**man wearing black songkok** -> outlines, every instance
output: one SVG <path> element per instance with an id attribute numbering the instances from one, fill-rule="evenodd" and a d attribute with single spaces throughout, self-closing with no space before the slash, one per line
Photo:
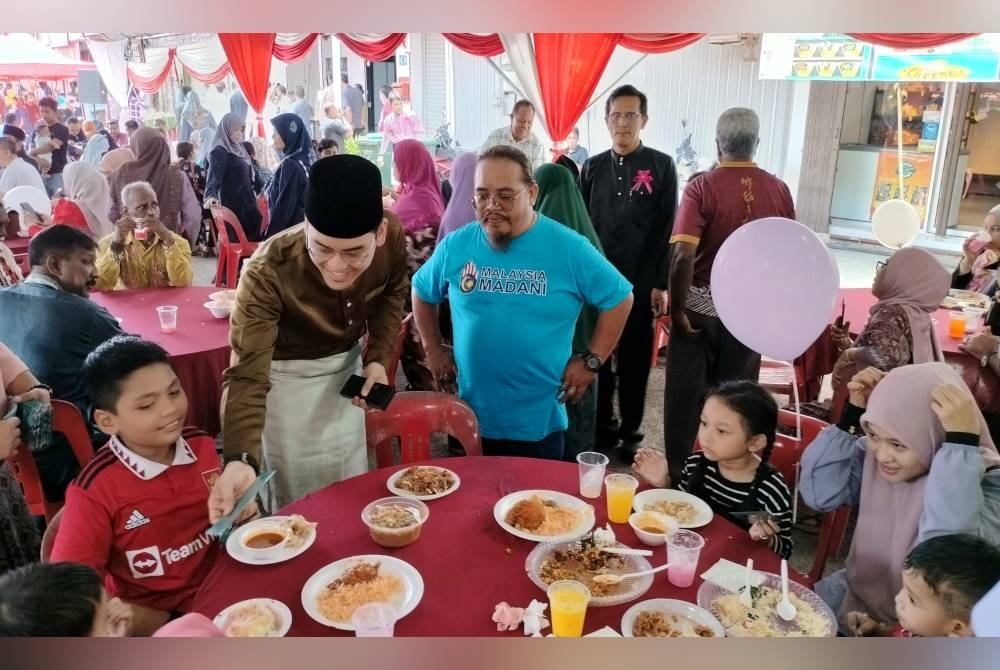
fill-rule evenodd
<path id="1" fill-rule="evenodd" d="M 12 124 L 4 124 L 1 134 L 14 138 L 17 143 L 17 156 L 40 172 L 39 165 L 35 159 L 27 155 L 24 149 L 24 145 L 26 141 L 26 135 L 23 130 Z"/>
<path id="2" fill-rule="evenodd" d="M 353 373 L 366 377 L 363 397 L 375 382 L 386 383 L 409 288 L 404 237 L 396 215 L 382 210 L 381 179 L 377 166 L 355 155 L 337 155 L 314 163 L 305 192 L 305 221 L 266 241 L 248 262 L 237 288 L 236 305 L 231 317 L 232 366 L 224 374 L 222 411 L 225 469 L 213 490 L 209 505 L 212 521 L 229 512 L 260 466 L 277 471 L 270 483 L 270 502 L 273 510 L 328 484 L 365 472 L 368 464 L 362 399 L 346 400 L 339 392 Z M 370 336 L 362 358 L 361 339 L 366 332 Z"/>

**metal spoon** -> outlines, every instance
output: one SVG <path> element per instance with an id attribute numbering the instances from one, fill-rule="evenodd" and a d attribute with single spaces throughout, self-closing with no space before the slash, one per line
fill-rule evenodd
<path id="1" fill-rule="evenodd" d="M 753 558 L 747 560 L 745 576 L 745 584 L 739 596 L 739 600 L 742 605 L 748 608 L 752 608 L 753 604 L 751 594 L 751 578 L 753 567 Z"/>
<path id="2" fill-rule="evenodd" d="M 605 574 L 595 575 L 592 579 L 594 582 L 607 585 L 614 585 L 619 583 L 624 580 L 643 576 L 659 572 L 671 567 L 669 563 L 649 570 L 619 575 L 611 574 Z"/>
<path id="3" fill-rule="evenodd" d="M 788 573 L 787 560 L 783 559 L 781 565 L 781 579 L 782 599 L 778 604 L 776 610 L 780 618 L 789 622 L 795 619 L 797 612 L 796 608 L 791 602 L 788 595 Z"/>

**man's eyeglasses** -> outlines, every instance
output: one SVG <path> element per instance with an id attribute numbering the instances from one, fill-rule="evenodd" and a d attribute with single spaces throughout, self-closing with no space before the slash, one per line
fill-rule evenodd
<path id="1" fill-rule="evenodd" d="M 497 206 L 506 211 L 511 209 L 515 201 L 520 195 L 526 191 L 528 186 L 515 193 L 509 192 L 502 192 L 494 194 L 486 193 L 477 193 L 473 196 L 472 201 L 473 205 L 478 209 L 484 209 L 490 206 L 490 204 L 495 202 Z"/>
<path id="2" fill-rule="evenodd" d="M 621 113 L 617 112 L 614 112 L 607 115 L 606 119 L 613 123 L 617 123 L 621 120 L 625 120 L 628 123 L 633 123 L 640 119 L 642 115 L 638 113 L 632 112 Z"/>
<path id="3" fill-rule="evenodd" d="M 309 246 L 308 250 L 313 259 L 320 263 L 325 263 L 330 261 L 339 255 L 348 265 L 357 266 L 364 263 L 373 250 L 373 245 L 366 248 L 358 249 L 354 249 L 343 251 L 332 250 L 316 246 Z M 376 242 L 373 236 L 372 243 Z"/>
<path id="4" fill-rule="evenodd" d="M 877 261 L 875 266 L 876 272 L 876 274 L 882 270 L 886 267 L 887 267 L 887 263 L 884 261 Z"/>

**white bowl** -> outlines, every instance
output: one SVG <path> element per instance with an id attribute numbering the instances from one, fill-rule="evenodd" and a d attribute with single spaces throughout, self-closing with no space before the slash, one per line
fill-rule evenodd
<path id="1" fill-rule="evenodd" d="M 233 303 L 212 301 L 203 304 L 209 310 L 213 317 L 218 319 L 229 318 L 234 306 Z"/>
<path id="2" fill-rule="evenodd" d="M 220 302 L 235 302 L 236 298 L 236 290 L 228 290 L 228 289 L 211 293 L 208 297 L 211 301 Z"/>
<path id="3" fill-rule="evenodd" d="M 245 533 L 240 539 L 240 543 L 245 551 L 252 557 L 264 560 L 276 557 L 281 555 L 289 539 L 290 532 L 288 527 L 277 523 L 273 524 L 261 525 Z M 279 535 L 283 538 L 281 541 L 269 546 L 256 548 L 247 544 L 254 538 L 265 534 L 274 534 Z"/>
<path id="4" fill-rule="evenodd" d="M 673 517 L 654 511 L 644 511 L 632 513 L 627 521 L 640 541 L 648 546 L 664 546 L 667 536 L 679 527 L 678 522 Z M 665 531 L 662 533 L 651 532 L 641 529 L 641 522 L 647 520 L 651 521 L 658 525 L 664 527 Z"/>

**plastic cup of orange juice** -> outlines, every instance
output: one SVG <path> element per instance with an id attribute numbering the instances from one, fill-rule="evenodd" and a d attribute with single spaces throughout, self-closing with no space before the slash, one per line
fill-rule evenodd
<path id="1" fill-rule="evenodd" d="M 547 589 L 552 629 L 554 637 L 582 637 L 585 617 L 591 594 L 588 588 L 580 582 L 568 580 L 560 580 L 551 583 Z"/>
<path id="2" fill-rule="evenodd" d="M 951 311 L 949 315 L 949 329 L 948 333 L 950 338 L 960 339 L 964 337 L 966 328 L 967 316 L 960 311 Z"/>
<path id="3" fill-rule="evenodd" d="M 635 493 L 638 486 L 638 480 L 634 477 L 624 474 L 612 474 L 605 477 L 605 482 L 608 516 L 609 521 L 616 523 L 627 523 L 631 510 Z"/>

